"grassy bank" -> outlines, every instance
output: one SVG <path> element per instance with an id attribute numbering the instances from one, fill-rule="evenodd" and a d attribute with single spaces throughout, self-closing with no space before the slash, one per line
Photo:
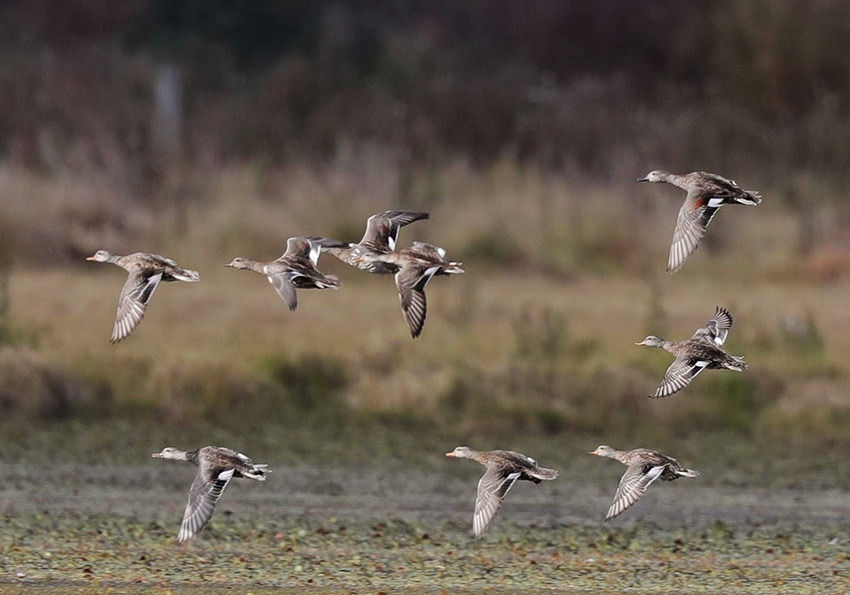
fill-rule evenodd
<path id="1" fill-rule="evenodd" d="M 248 428 L 257 421 L 309 420 L 337 428 L 351 419 L 448 430 L 457 435 L 508 435 L 517 432 L 555 436 L 571 432 L 605 436 L 674 438 L 694 432 L 733 432 L 747 440 L 846 445 L 845 423 L 850 413 L 842 397 L 849 372 L 850 330 L 844 307 L 850 284 L 850 252 L 829 230 L 842 210 L 828 201 L 810 209 L 815 216 L 805 225 L 779 188 L 762 188 L 766 199 L 759 208 L 730 207 L 719 214 L 704 244 L 676 276 L 662 273 L 680 195 L 674 189 L 626 183 L 604 187 L 574 182 L 505 160 L 479 171 L 460 162 L 412 179 L 411 195 L 399 205 L 397 180 L 375 155 L 353 155 L 330 166 L 315 169 L 296 164 L 280 169 L 235 166 L 205 177 L 187 169 L 184 180 L 198 190 L 182 207 L 122 200 L 102 181 L 41 178 L 13 169 L 2 171 L 9 194 L 3 212 L 10 231 L 0 323 L 0 409 L 17 420 L 137 418 L 186 427 L 201 422 Z M 468 270 L 462 277 L 437 279 L 428 286 L 428 320 L 422 337 L 413 342 L 406 331 L 392 278 L 366 275 L 325 256 L 319 267 L 343 279 L 341 291 L 302 291 L 298 311 L 289 313 L 262 277 L 223 268 L 235 254 L 270 260 L 279 254 L 288 234 L 321 234 L 348 240 L 359 238 L 367 215 L 395 205 L 430 210 L 432 219 L 403 229 L 401 244 L 420 238 L 443 246 Z M 201 271 L 201 284 L 166 284 L 157 293 L 141 326 L 126 342 L 112 347 L 107 342 L 124 273 L 115 267 L 90 264 L 81 259 L 99 247 L 124 252 L 151 248 Z M 751 362 L 748 373 L 706 371 L 684 392 L 664 400 L 648 400 L 670 361 L 668 354 L 632 345 L 650 332 L 676 340 L 688 337 L 721 304 L 736 317 L 726 348 Z M 57 254 L 51 267 L 39 263 L 46 252 Z M 50 214 L 45 224 L 34 214 Z M 815 228 L 818 240 L 805 239 Z"/>
<path id="2" fill-rule="evenodd" d="M 695 430 L 734 430 L 746 434 L 844 442 L 842 425 L 847 413 L 841 394 L 847 378 L 846 361 L 833 355 L 850 349 L 841 298 L 846 284 L 825 288 L 768 282 L 723 296 L 709 280 L 690 279 L 656 303 L 650 284 L 638 279 L 579 276 L 567 282 L 470 270 L 463 278 L 429 286 L 429 317 L 424 336 L 415 342 L 407 336 L 391 278 L 352 279 L 340 292 L 306 292 L 297 313 L 288 313 L 263 279 L 222 269 L 207 269 L 203 282 L 193 287 L 167 286 L 158 293 L 144 322 L 128 341 L 115 347 L 107 343 L 114 313 L 114 299 L 124 275 L 117 269 L 17 273 L 13 284 L 15 329 L 21 340 L 0 348 L 3 406 L 8 415 L 22 419 L 67 419 L 134 415 L 181 425 L 206 420 L 243 426 L 260 420 L 309 418 L 334 423 L 349 416 L 381 416 L 473 432 L 529 431 L 556 434 L 563 431 L 680 434 Z M 718 302 L 730 308 L 737 319 L 728 343 L 730 352 L 745 355 L 752 366 L 747 373 L 706 372 L 684 392 L 664 400 L 648 400 L 670 361 L 668 354 L 631 345 L 653 329 L 674 339 L 684 338 L 709 317 Z"/>

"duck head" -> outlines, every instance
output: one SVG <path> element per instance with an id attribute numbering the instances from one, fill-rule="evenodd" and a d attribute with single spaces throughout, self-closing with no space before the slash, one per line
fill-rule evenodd
<path id="1" fill-rule="evenodd" d="M 175 460 L 186 460 L 186 452 L 176 448 L 172 447 L 165 447 L 161 452 L 152 454 L 152 458 L 159 458 Z"/>
<path id="2" fill-rule="evenodd" d="M 453 451 L 446 453 L 446 457 L 461 458 L 471 458 L 473 450 L 466 446 L 457 446 Z"/>
<path id="3" fill-rule="evenodd" d="M 666 182 L 671 173 L 664 170 L 653 170 L 644 177 L 637 180 L 638 182 L 642 182 L 659 183 Z"/>
<path id="4" fill-rule="evenodd" d="M 589 454 L 605 457 L 614 457 L 617 451 L 611 447 L 607 445 L 600 445 L 594 450 L 589 452 Z"/>
<path id="5" fill-rule="evenodd" d="M 87 261 L 107 262 L 111 259 L 112 255 L 108 251 L 104 250 L 98 250 L 95 254 L 91 256 L 86 258 Z"/>
<path id="6" fill-rule="evenodd" d="M 659 337 L 652 335 L 648 335 L 644 340 L 640 342 L 636 342 L 635 345 L 640 345 L 654 347 L 662 347 L 665 341 Z"/>
<path id="7" fill-rule="evenodd" d="M 231 262 L 224 265 L 224 266 L 233 268 L 238 269 L 251 269 L 251 262 L 249 259 L 242 257 L 234 257 Z"/>

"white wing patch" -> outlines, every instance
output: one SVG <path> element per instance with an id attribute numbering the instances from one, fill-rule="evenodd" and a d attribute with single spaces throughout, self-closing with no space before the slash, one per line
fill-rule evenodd
<path id="1" fill-rule="evenodd" d="M 309 256 L 310 260 L 313 262 L 314 266 L 317 266 L 319 257 L 321 253 L 321 245 L 308 241 L 310 247 Z"/>
<path id="2" fill-rule="evenodd" d="M 217 479 L 221 481 L 229 481 L 234 476 L 235 469 L 231 468 L 232 469 L 227 469 L 218 474 Z"/>
<path id="3" fill-rule="evenodd" d="M 652 467 L 646 474 L 643 483 L 646 488 L 659 477 L 662 473 L 666 467 L 666 465 Z"/>

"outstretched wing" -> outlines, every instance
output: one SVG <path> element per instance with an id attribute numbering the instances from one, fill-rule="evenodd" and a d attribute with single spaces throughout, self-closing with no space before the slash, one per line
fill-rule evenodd
<path id="1" fill-rule="evenodd" d="M 211 480 L 207 482 L 200 471 L 196 476 L 190 488 L 188 502 L 178 535 L 178 542 L 183 542 L 195 536 L 208 522 L 212 516 L 216 505 L 228 483 L 236 471 L 232 468 L 222 470 Z"/>
<path id="2" fill-rule="evenodd" d="M 637 463 L 629 466 L 622 477 L 612 503 L 605 517 L 606 521 L 619 515 L 639 500 L 644 494 L 649 485 L 659 477 L 666 468 L 666 464 L 648 467 L 645 463 Z"/>
<path id="3" fill-rule="evenodd" d="M 277 260 L 281 262 L 288 263 L 293 261 L 306 263 L 311 262 L 313 266 L 317 266 L 318 260 L 322 250 L 327 250 L 333 248 L 345 248 L 347 244 L 337 240 L 316 236 L 297 236 L 288 238 L 286 251 Z"/>
<path id="4" fill-rule="evenodd" d="M 680 269 L 686 260 L 700 244 L 705 234 L 707 228 L 723 201 L 715 202 L 708 198 L 689 193 L 679 212 L 668 259 L 667 271 L 672 273 Z"/>
<path id="5" fill-rule="evenodd" d="M 284 301 L 292 312 L 297 308 L 297 298 L 295 286 L 290 279 L 290 271 L 283 271 L 281 272 L 267 275 L 267 278 L 283 301 Z"/>
<path id="6" fill-rule="evenodd" d="M 123 287 L 119 296 L 119 303 L 110 343 L 116 343 L 126 338 L 141 321 L 145 313 L 147 304 L 151 298 L 162 279 L 163 274 L 161 271 L 154 274 L 146 274 L 138 269 L 129 273 L 128 278 Z"/>
<path id="7" fill-rule="evenodd" d="M 657 398 L 669 396 L 685 388 L 693 379 L 696 376 L 709 365 L 709 361 L 696 358 L 684 357 L 677 357 L 668 368 L 662 381 L 652 398 Z"/>
<path id="8" fill-rule="evenodd" d="M 395 275 L 395 279 L 403 312 L 413 338 L 418 337 L 424 327 L 427 308 L 426 297 L 424 290 L 426 285 L 439 269 L 439 265 L 425 269 L 413 263 L 405 266 Z"/>
<path id="9" fill-rule="evenodd" d="M 297 259 L 302 260 L 313 259 L 313 249 L 308 238 L 300 236 L 287 238 L 287 247 L 285 253 L 277 259 L 281 261 L 286 261 L 290 259 Z M 317 245 L 315 249 L 316 253 L 315 257 L 318 261 L 318 252 L 321 247 Z"/>
<path id="10" fill-rule="evenodd" d="M 733 323 L 733 319 L 730 313 L 724 307 L 716 306 L 715 314 L 704 326 L 696 330 L 691 339 L 710 344 L 714 346 L 719 347 L 723 345 L 730 329 Z"/>
<path id="11" fill-rule="evenodd" d="M 521 472 L 513 472 L 506 475 L 500 470 L 496 468 L 489 468 L 479 480 L 473 520 L 473 535 L 478 538 L 497 514 L 505 496 L 521 475 Z"/>
<path id="12" fill-rule="evenodd" d="M 428 218 L 428 213 L 411 211 L 394 210 L 375 214 L 368 218 L 366 231 L 360 243 L 379 252 L 387 252 L 395 250 L 400 228 L 415 221 Z"/>

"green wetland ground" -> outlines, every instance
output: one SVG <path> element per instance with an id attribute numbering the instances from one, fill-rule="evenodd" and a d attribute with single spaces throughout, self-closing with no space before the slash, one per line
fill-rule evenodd
<path id="1" fill-rule="evenodd" d="M 472 462 L 446 459 L 439 444 L 453 445 L 447 435 L 408 432 L 401 439 L 395 429 L 366 424 L 337 430 L 346 443 L 314 449 L 309 438 L 323 435 L 319 425 L 290 433 L 273 428 L 256 428 L 250 438 L 253 459 L 273 465 L 268 482 L 232 481 L 210 525 L 195 540 L 179 546 L 175 540 L 193 467 L 150 459 L 146 443 L 160 444 L 177 434 L 173 428 L 118 422 L 89 425 L 65 422 L 22 437 L 19 429 L 7 428 L 0 495 L 0 590 L 87 592 L 165 591 L 314 592 L 514 592 L 577 591 L 804 593 L 843 593 L 850 580 L 850 483 L 844 461 L 812 461 L 793 453 L 771 463 L 758 460 L 750 446 L 728 447 L 728 437 L 706 436 L 684 440 L 681 458 L 702 471 L 700 478 L 653 486 L 642 500 L 618 519 L 601 522 L 623 468 L 618 463 L 584 454 L 594 437 L 559 436 L 532 440 L 540 463 L 560 469 L 560 479 L 538 485 L 523 482 L 514 487 L 499 515 L 480 541 L 470 536 L 472 506 L 480 467 Z M 224 428 L 208 426 L 182 431 L 178 441 L 193 444 L 209 434 L 236 441 Z M 705 448 L 708 454 L 696 465 L 696 453 Z M 347 441 L 350 432 L 362 436 L 358 442 Z"/>

